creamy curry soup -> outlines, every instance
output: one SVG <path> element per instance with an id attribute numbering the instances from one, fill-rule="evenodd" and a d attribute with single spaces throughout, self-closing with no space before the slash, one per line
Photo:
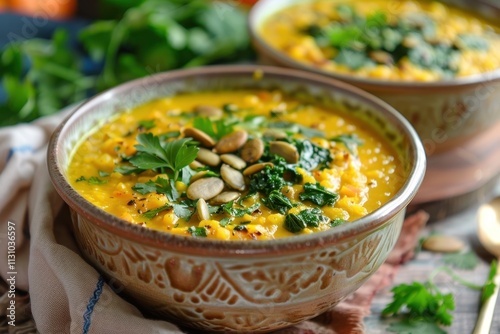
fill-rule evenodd
<path id="1" fill-rule="evenodd" d="M 193 93 L 160 99 L 123 113 L 92 132 L 77 148 L 68 167 L 68 177 L 73 187 L 89 201 L 106 211 L 132 223 L 181 235 L 229 240 L 255 240 L 280 238 L 323 231 L 362 217 L 378 208 L 395 195 L 404 181 L 405 175 L 399 155 L 388 141 L 370 126 L 345 112 L 340 112 L 279 93 L 258 90 Z"/>
<path id="2" fill-rule="evenodd" d="M 261 28 L 261 37 L 272 46 L 296 60 L 327 71 L 385 80 L 424 81 L 432 81 L 472 75 L 487 72 L 500 68 L 500 41 L 499 28 L 479 19 L 464 11 L 435 2 L 400 0 L 396 1 L 378 0 L 360 1 L 321 0 L 308 2 L 292 6 L 277 13 L 268 18 Z"/>

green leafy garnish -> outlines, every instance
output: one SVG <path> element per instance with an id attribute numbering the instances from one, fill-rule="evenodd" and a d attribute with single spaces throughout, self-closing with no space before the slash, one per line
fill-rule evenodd
<path id="1" fill-rule="evenodd" d="M 337 218 L 332 220 L 331 219 L 330 226 L 330 227 L 334 227 L 339 226 L 345 223 L 346 221 L 343 219 Z"/>
<path id="2" fill-rule="evenodd" d="M 330 206 L 334 205 L 339 198 L 339 195 L 335 193 L 329 191 L 324 187 L 317 182 L 316 184 L 310 183 L 305 183 L 303 192 L 299 194 L 299 199 L 302 201 L 310 201 L 315 204 L 321 206 L 330 205 Z"/>
<path id="3" fill-rule="evenodd" d="M 398 322 L 391 323 L 387 329 L 388 331 L 393 332 L 400 334 L 446 334 L 447 332 L 440 328 L 438 324 L 424 320 L 406 319 Z"/>
<path id="4" fill-rule="evenodd" d="M 224 212 L 234 217 L 241 217 L 245 215 L 246 214 L 251 214 L 260 207 L 260 203 L 256 203 L 251 206 L 247 208 L 238 208 L 233 206 L 233 201 L 227 203 L 222 206 Z"/>
<path id="5" fill-rule="evenodd" d="M 149 181 L 145 183 L 137 183 L 131 188 L 135 191 L 139 193 L 144 195 L 149 193 L 154 192 L 161 194 L 165 194 L 170 201 L 176 201 L 180 196 L 180 195 L 175 187 L 175 181 L 171 179 L 170 180 L 165 178 L 158 177 L 155 181 Z"/>
<path id="6" fill-rule="evenodd" d="M 75 180 L 77 181 L 75 182 L 79 182 L 86 181 L 87 180 L 85 176 L 81 176 Z"/>
<path id="7" fill-rule="evenodd" d="M 283 174 L 283 170 L 279 168 L 267 166 L 262 170 L 253 174 L 250 179 L 251 179 L 250 186 L 250 192 L 260 192 L 264 194 L 268 194 L 275 190 L 279 190 L 283 187 L 289 183 L 284 179 Z"/>
<path id="8" fill-rule="evenodd" d="M 308 140 L 298 140 L 295 144 L 299 152 L 300 156 L 299 160 L 298 165 L 308 171 L 311 171 L 315 169 L 324 169 L 329 167 L 329 163 L 334 160 L 333 159 L 330 149 L 323 148 L 315 144 Z"/>
<path id="9" fill-rule="evenodd" d="M 190 164 L 196 157 L 199 149 L 190 138 L 184 138 L 162 143 L 159 137 L 149 133 L 142 133 L 137 136 L 138 145 L 136 145 L 137 153 L 130 158 L 129 162 L 134 166 L 142 170 L 155 169 L 159 169 L 161 173 L 166 173 L 172 175 L 172 180 L 177 180 L 182 169 Z"/>
<path id="10" fill-rule="evenodd" d="M 103 171 L 99 170 L 98 173 L 100 177 L 106 177 L 110 175 L 110 173 L 108 172 Z"/>
<path id="11" fill-rule="evenodd" d="M 93 176 L 87 180 L 89 184 L 100 185 L 105 184 L 109 181 L 106 180 L 103 180 L 97 177 Z"/>
<path id="12" fill-rule="evenodd" d="M 193 121 L 193 127 L 200 130 L 204 132 L 213 138 L 217 140 L 230 133 L 233 132 L 235 123 L 237 121 L 226 120 L 228 119 L 220 120 L 212 120 L 208 118 L 200 117 L 195 117 Z"/>
<path id="13" fill-rule="evenodd" d="M 401 284 L 395 287 L 391 290 L 394 294 L 392 302 L 382 311 L 382 315 L 387 316 L 398 314 L 402 309 L 407 309 L 412 321 L 417 321 L 417 320 L 450 326 L 453 318 L 450 312 L 454 310 L 455 306 L 454 300 L 452 294 L 442 294 L 435 285 L 429 282 L 424 283 L 414 282 L 410 284 Z"/>
<path id="14" fill-rule="evenodd" d="M 282 214 L 285 214 L 288 210 L 289 209 L 293 207 L 293 205 L 289 199 L 280 192 L 282 191 L 276 190 L 272 190 L 267 197 L 263 197 L 261 200 L 265 206 L 272 210 L 275 210 Z"/>
<path id="15" fill-rule="evenodd" d="M 496 287 L 496 283 L 495 285 L 494 280 L 497 270 L 497 268 L 498 264 L 496 260 L 493 260 L 490 266 L 490 269 L 487 280 L 484 286 L 483 287 L 481 297 L 481 302 L 484 303 L 488 298 L 492 296 Z"/>
<path id="16" fill-rule="evenodd" d="M 321 210 L 318 208 L 311 209 L 306 209 L 301 211 L 297 214 L 290 213 L 285 216 L 284 228 L 292 233 L 296 233 L 300 232 L 307 227 L 312 227 L 310 228 L 318 227 L 322 224 L 326 223 L 329 219 L 323 215 Z"/>
<path id="17" fill-rule="evenodd" d="M 228 217 L 226 217 L 222 218 L 219 222 L 219 225 L 222 227 L 226 227 L 227 225 L 231 223 L 232 219 Z"/>
<path id="18" fill-rule="evenodd" d="M 142 120 L 138 122 L 138 125 L 140 129 L 143 129 L 148 130 L 154 128 L 156 126 L 154 118 L 153 120 Z"/>
<path id="19" fill-rule="evenodd" d="M 207 237 L 207 232 L 205 227 L 198 227 L 192 226 L 187 229 L 187 231 L 194 237 Z"/>
<path id="20" fill-rule="evenodd" d="M 472 270 L 479 264 L 479 259 L 477 255 L 471 251 L 460 253 L 455 253 L 445 254 L 443 257 L 443 262 L 448 265 L 459 269 Z"/>
<path id="21" fill-rule="evenodd" d="M 172 204 L 174 211 L 175 215 L 180 218 L 185 219 L 183 220 L 189 221 L 194 212 L 194 210 L 191 206 L 184 204 Z"/>
<path id="22" fill-rule="evenodd" d="M 141 214 L 146 218 L 151 219 L 158 215 L 159 213 L 172 208 L 172 206 L 171 204 L 167 204 L 154 209 L 152 209 L 147 211 Z"/>
<path id="23" fill-rule="evenodd" d="M 353 134 L 344 134 L 337 136 L 330 139 L 330 141 L 338 142 L 343 144 L 351 154 L 355 154 L 357 146 L 361 145 L 364 143 L 363 142 L 357 135 Z"/>

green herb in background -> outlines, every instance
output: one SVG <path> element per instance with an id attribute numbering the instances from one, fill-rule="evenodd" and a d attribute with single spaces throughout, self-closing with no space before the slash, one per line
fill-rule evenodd
<path id="1" fill-rule="evenodd" d="M 68 46 L 68 33 L 63 30 L 56 30 L 52 40 L 33 39 L 20 42 L 13 42 L 0 51 L 0 78 L 8 100 L 0 106 L 0 126 L 10 125 L 22 122 L 28 122 L 43 116 L 52 114 L 67 106 L 84 99 L 87 95 L 88 90 L 95 86 L 95 78 L 83 74 L 80 69 L 80 60 Z M 28 73 L 24 69 L 26 61 L 30 63 Z"/>
<path id="2" fill-rule="evenodd" d="M 393 295 L 393 301 L 386 306 L 382 313 L 383 316 L 399 316 L 399 321 L 393 323 L 387 328 L 390 332 L 414 334 L 431 334 L 446 333 L 440 326 L 450 326 L 453 320 L 452 312 L 455 307 L 454 299 L 452 294 L 443 294 L 433 282 L 434 277 L 441 272 L 445 272 L 456 282 L 468 288 L 481 291 L 481 303 L 484 303 L 493 293 L 495 285 L 493 281 L 494 274 L 496 271 L 497 262 L 493 260 L 488 277 L 484 285 L 479 285 L 466 281 L 458 274 L 448 267 L 444 266 L 439 267 L 434 270 L 427 281 L 423 283 L 418 282 L 414 282 L 410 284 L 401 284 L 396 286 L 392 289 Z M 469 258 L 467 265 L 468 269 L 473 269 L 472 262 Z M 448 258 L 452 264 L 456 260 Z"/>
<path id="3" fill-rule="evenodd" d="M 219 63 L 243 62 L 255 59 L 246 27 L 246 11 L 231 2 L 200 0 L 153 0 L 131 1 L 105 0 L 104 4 L 113 8 L 110 12 L 119 13 L 119 18 L 94 22 L 81 31 L 79 38 L 85 53 L 79 53 L 67 44 L 67 31 L 58 29 L 51 40 L 36 39 L 13 43 L 0 50 L 0 79 L 7 96 L 5 103 L 0 102 L 0 126 L 32 121 L 40 117 L 55 113 L 67 106 L 81 101 L 90 95 L 132 79 L 147 76 L 161 71 Z M 89 57 L 103 67 L 95 77 L 82 72 L 81 62 Z"/>
<path id="4" fill-rule="evenodd" d="M 128 80 L 148 75 L 159 71 L 198 66 L 220 62 L 233 62 L 251 58 L 249 37 L 246 27 L 246 13 L 238 7 L 228 2 L 202 0 L 186 1 L 148 0 L 126 10 L 121 20 L 97 21 L 82 31 L 80 39 L 88 53 L 97 61 L 104 61 L 104 68 L 97 87 L 102 89 L 111 87 Z"/>

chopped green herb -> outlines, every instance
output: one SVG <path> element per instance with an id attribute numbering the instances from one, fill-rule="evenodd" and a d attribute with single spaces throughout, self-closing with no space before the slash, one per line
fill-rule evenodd
<path id="1" fill-rule="evenodd" d="M 174 212 L 176 216 L 183 219 L 187 221 L 189 221 L 194 212 L 194 211 L 193 207 L 185 204 L 172 204 L 173 208 L 174 208 Z"/>
<path id="2" fill-rule="evenodd" d="M 180 196 L 175 186 L 175 181 L 171 179 L 161 178 L 163 177 L 157 177 L 155 181 L 149 181 L 145 183 L 137 183 L 131 188 L 135 191 L 139 193 L 144 195 L 149 193 L 154 192 L 161 194 L 165 194 L 170 201 L 176 201 Z"/>
<path id="3" fill-rule="evenodd" d="M 109 172 L 101 171 L 99 169 L 98 173 L 100 177 L 106 177 L 110 175 L 110 174 Z"/>
<path id="4" fill-rule="evenodd" d="M 88 183 L 96 185 L 100 185 L 105 184 L 109 181 L 105 180 L 102 180 L 97 177 L 93 176 L 91 177 L 87 180 L 88 182 Z"/>
<path id="5" fill-rule="evenodd" d="M 227 217 L 222 218 L 219 222 L 219 225 L 222 227 L 226 227 L 227 225 L 231 223 L 232 219 Z"/>
<path id="6" fill-rule="evenodd" d="M 218 140 L 225 135 L 229 134 L 229 133 L 233 132 L 235 123 L 238 121 L 234 120 L 212 120 L 208 118 L 202 117 L 195 117 L 193 121 L 193 127 L 204 132 L 213 138 Z"/>
<path id="7" fill-rule="evenodd" d="M 247 208 L 237 208 L 233 207 L 233 202 L 235 201 L 232 201 L 225 204 L 222 207 L 224 211 L 225 212 L 230 215 L 236 217 L 241 217 L 245 215 L 246 214 L 251 214 L 260 207 L 260 203 L 256 203 L 253 205 Z"/>
<path id="8" fill-rule="evenodd" d="M 178 138 L 180 135 L 181 134 L 180 131 L 171 131 L 166 133 L 158 135 L 158 138 L 159 136 L 161 142 L 165 141 L 172 138 Z"/>
<path id="9" fill-rule="evenodd" d="M 80 182 L 88 180 L 83 176 L 81 176 L 75 180 L 77 181 L 75 182 Z"/>
<path id="10" fill-rule="evenodd" d="M 336 227 L 341 225 L 345 223 L 346 221 L 344 219 L 336 218 L 337 219 L 333 219 L 330 223 L 330 227 Z"/>
<path id="11" fill-rule="evenodd" d="M 337 200 L 339 199 L 339 195 L 335 193 L 329 191 L 324 187 L 317 182 L 316 184 L 308 183 L 304 184 L 304 191 L 298 195 L 301 201 L 310 201 L 315 204 L 321 206 L 330 205 L 330 206 L 334 205 Z"/>
<path id="12" fill-rule="evenodd" d="M 155 127 L 156 126 L 154 118 L 153 120 L 142 120 L 138 122 L 138 126 L 140 130 L 141 129 L 149 130 Z"/>
<path id="13" fill-rule="evenodd" d="M 291 208 L 293 207 L 293 205 L 288 198 L 281 193 L 281 191 L 277 190 L 273 190 L 267 197 L 263 197 L 261 200 L 269 209 L 278 211 L 279 213 L 284 214 Z"/>
<path id="14" fill-rule="evenodd" d="M 479 258 L 475 253 L 471 251 L 466 252 L 446 254 L 443 257 L 443 262 L 448 265 L 459 269 L 472 270 L 479 264 Z"/>
<path id="15" fill-rule="evenodd" d="M 297 214 L 290 213 L 285 216 L 285 220 L 284 225 L 285 229 L 293 233 L 297 233 L 308 227 L 314 228 L 315 227 L 319 227 L 320 225 L 328 222 L 328 217 L 324 216 L 319 208 L 314 208 L 310 209 L 306 209 L 301 211 Z"/>
<path id="16" fill-rule="evenodd" d="M 351 154 L 355 154 L 357 146 L 361 145 L 364 143 L 363 142 L 357 135 L 353 134 L 344 134 L 337 136 L 330 139 L 330 141 L 338 142 L 343 144 Z"/>
<path id="17" fill-rule="evenodd" d="M 172 205 L 168 204 L 167 204 L 154 209 L 152 209 L 147 211 L 142 214 L 145 218 L 151 219 L 158 215 L 159 213 L 172 208 Z"/>
<path id="18" fill-rule="evenodd" d="M 207 237 L 207 232 L 205 227 L 198 227 L 192 226 L 187 229 L 187 231 L 194 237 Z"/>
<path id="19" fill-rule="evenodd" d="M 330 163 L 333 159 L 330 149 L 323 148 L 315 144 L 308 140 L 297 140 L 295 144 L 299 152 L 300 159 L 299 160 L 298 165 L 308 171 L 311 171 L 315 169 L 323 169 L 328 168 Z"/>
<path id="20" fill-rule="evenodd" d="M 245 225 L 240 224 L 240 225 L 235 226 L 233 230 L 236 231 L 247 231 L 247 229 Z"/>
<path id="21" fill-rule="evenodd" d="M 282 169 L 274 167 L 267 166 L 262 170 L 253 174 L 250 179 L 250 192 L 260 192 L 266 194 L 268 194 L 274 190 L 279 190 L 283 187 L 289 183 L 283 177 L 284 174 Z"/>

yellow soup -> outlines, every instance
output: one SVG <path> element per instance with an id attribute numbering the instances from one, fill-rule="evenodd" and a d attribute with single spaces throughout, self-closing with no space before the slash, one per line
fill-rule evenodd
<path id="1" fill-rule="evenodd" d="M 405 174 L 400 157 L 389 141 L 361 120 L 354 118 L 345 112 L 339 112 L 273 91 L 254 90 L 192 93 L 160 99 L 123 113 L 97 129 L 84 139 L 74 153 L 68 169 L 68 176 L 73 187 L 88 200 L 104 210 L 132 223 L 181 235 L 222 239 L 264 240 L 323 231 L 359 218 L 378 208 L 394 196 L 404 182 Z"/>
<path id="2" fill-rule="evenodd" d="M 399 0 L 395 1 L 379 0 L 359 1 L 319 0 L 291 6 L 269 17 L 261 28 L 261 37 L 270 45 L 296 60 L 327 71 L 385 80 L 422 81 L 432 81 L 472 75 L 494 70 L 500 68 L 500 41 L 499 28 L 477 18 L 464 11 L 435 2 Z"/>

